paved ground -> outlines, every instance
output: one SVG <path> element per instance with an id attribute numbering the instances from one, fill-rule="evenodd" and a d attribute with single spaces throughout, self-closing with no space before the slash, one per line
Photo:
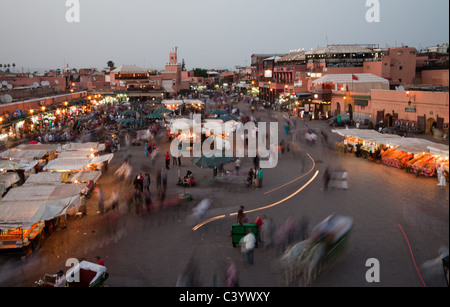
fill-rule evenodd
<path id="1" fill-rule="evenodd" d="M 444 190 L 438 189 L 436 179 L 415 176 L 394 168 L 369 162 L 353 155 L 338 155 L 320 143 L 310 146 L 303 142 L 301 148 L 311 156 L 304 159 L 295 158 L 291 153 L 282 155 L 276 168 L 264 170 L 264 187 L 255 191 L 242 186 L 242 178 L 237 178 L 235 183 L 219 184 L 211 182 L 212 170 L 203 170 L 191 165 L 190 158 L 182 158 L 182 167 L 170 167 L 168 181 L 168 198 L 183 193 L 183 189 L 175 184 L 179 174 L 191 170 L 200 184 L 185 190 L 193 195 L 193 201 L 183 202 L 176 206 L 148 214 L 137 215 L 122 204 L 118 212 L 110 211 L 102 216 L 97 213 L 97 202 L 95 194 L 88 203 L 88 215 L 82 218 L 70 218 L 67 229 L 58 229 L 32 258 L 27 260 L 4 259 L 0 268 L 0 284 L 6 286 L 32 286 L 36 280 L 46 272 L 52 272 L 65 267 L 65 261 L 69 258 L 93 260 L 99 254 L 105 261 L 110 273 L 108 284 L 114 286 L 172 287 L 192 256 L 198 262 L 199 284 L 203 286 L 212 285 L 214 280 L 222 286 L 225 268 L 233 260 L 237 265 L 241 286 L 260 287 L 285 286 L 279 262 L 279 254 L 275 248 L 258 248 L 255 252 L 255 265 L 244 264 L 240 248 L 232 248 L 230 232 L 236 216 L 230 216 L 243 204 L 248 211 L 279 202 L 276 206 L 247 214 L 251 221 L 260 213 L 272 218 L 278 227 L 289 217 L 298 219 L 307 214 L 312 226 L 333 213 L 353 217 L 352 250 L 341 262 L 319 276 L 312 286 L 317 287 L 355 286 L 360 287 L 372 286 L 397 287 L 445 286 L 441 266 L 421 267 L 426 262 L 436 259 L 442 246 L 448 249 L 449 233 L 448 187 Z M 131 161 L 136 173 L 149 171 L 152 176 L 151 192 L 155 195 L 155 169 L 163 166 L 163 157 L 158 158 L 154 167 L 144 155 L 142 147 L 130 147 Z M 191 230 L 194 224 L 189 218 L 192 207 L 205 197 L 209 197 L 214 201 L 207 217 L 226 216 L 203 226 L 196 231 Z M 349 174 L 347 190 L 324 190 L 323 173 L 327 166 L 344 168 Z M 132 187 L 128 182 L 114 182 L 111 175 L 122 161 L 124 151 L 116 155 L 107 174 L 100 179 L 100 183 L 107 191 L 118 190 L 123 193 Z M 370 258 L 377 258 L 380 264 L 380 283 L 368 283 L 365 278 L 368 268 L 365 261 Z M 305 122 L 309 127 L 327 130 L 330 143 L 334 143 L 340 137 L 331 133 L 325 122 L 299 120 L 296 127 L 303 130 Z M 252 165 L 252 159 L 244 158 L 241 172 L 247 172 Z M 284 135 L 282 115 L 275 113 L 280 122 L 280 136 Z"/>

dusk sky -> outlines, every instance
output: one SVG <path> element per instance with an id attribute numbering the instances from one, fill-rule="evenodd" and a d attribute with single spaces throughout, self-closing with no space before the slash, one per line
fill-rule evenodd
<path id="1" fill-rule="evenodd" d="M 184 59 L 188 70 L 195 68 L 218 69 L 232 69 L 237 65 L 250 65 L 250 56 L 254 53 L 286 53 L 293 49 L 324 47 L 328 44 L 377 44 L 381 47 L 406 45 L 421 48 L 449 42 L 449 0 L 380 0 L 380 22 L 369 23 L 366 19 L 366 0 L 282 0 L 278 1 L 258 0 L 229 0 L 225 1 L 207 0 L 80 0 L 80 22 L 68 23 L 65 14 L 71 8 L 66 6 L 66 0 L 0 0 L 0 64 L 16 63 L 16 71 L 29 71 L 62 68 L 68 64 L 72 68 L 94 67 L 100 69 L 104 68 L 110 59 L 118 66 L 126 64 L 161 70 L 169 59 L 169 51 L 177 46 L 179 62 Z"/>

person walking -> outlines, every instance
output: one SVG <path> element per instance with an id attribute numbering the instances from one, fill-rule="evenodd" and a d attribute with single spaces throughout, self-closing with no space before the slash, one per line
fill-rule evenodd
<path id="1" fill-rule="evenodd" d="M 148 142 L 145 142 L 144 149 L 145 156 L 148 156 Z"/>
<path id="2" fill-rule="evenodd" d="M 437 170 L 437 174 L 438 182 L 437 186 L 440 186 L 441 189 L 445 189 L 446 185 L 446 178 L 444 174 L 444 165 L 442 162 L 442 164 L 438 166 Z"/>
<path id="3" fill-rule="evenodd" d="M 170 162 L 170 158 L 168 150 L 165 155 L 165 161 L 166 169 L 171 169 L 169 168 Z"/>
<path id="4" fill-rule="evenodd" d="M 260 167 L 258 170 L 257 177 L 258 175 L 258 187 L 262 187 L 263 177 L 263 171 Z"/>
<path id="5" fill-rule="evenodd" d="M 235 162 L 235 165 L 236 175 L 239 175 L 239 171 L 241 163 L 241 160 L 238 158 L 240 157 L 238 157 Z"/>
<path id="6" fill-rule="evenodd" d="M 254 262 L 254 250 L 256 242 L 256 239 L 254 234 L 253 233 L 252 228 L 248 228 L 248 234 L 244 236 L 242 240 L 243 246 L 243 251 L 245 252 L 246 258 L 246 263 L 249 264 L 253 264 Z"/>
<path id="7" fill-rule="evenodd" d="M 144 182 L 143 182 L 145 190 L 148 192 L 150 191 L 150 189 L 151 179 L 148 173 L 146 173 L 144 178 Z"/>
<path id="8" fill-rule="evenodd" d="M 158 169 L 156 175 L 156 186 L 158 192 L 161 186 L 162 182 L 161 170 Z"/>
<path id="9" fill-rule="evenodd" d="M 104 212 L 104 192 L 102 187 L 98 187 L 97 191 L 98 195 L 98 206 L 99 212 L 97 213 L 103 214 Z"/>
<path id="10" fill-rule="evenodd" d="M 330 175 L 329 168 L 327 167 L 324 173 L 324 191 L 326 192 L 328 189 L 330 179 Z"/>
<path id="11" fill-rule="evenodd" d="M 172 163 L 173 161 L 172 165 L 174 166 L 177 165 L 177 158 L 174 156 L 172 156 Z"/>
<path id="12" fill-rule="evenodd" d="M 245 215 L 244 210 L 244 206 L 241 206 L 239 210 L 238 209 L 237 217 L 237 221 L 238 225 L 242 226 L 244 221 Z"/>
<path id="13" fill-rule="evenodd" d="M 255 221 L 255 222 L 257 229 L 256 240 L 257 244 L 261 244 L 262 242 L 261 237 L 261 233 L 263 222 L 263 221 L 259 215 L 258 215 Z"/>
<path id="14" fill-rule="evenodd" d="M 140 189 L 136 187 L 134 195 L 135 209 L 136 214 L 139 215 L 140 213 L 142 202 L 142 193 Z"/>

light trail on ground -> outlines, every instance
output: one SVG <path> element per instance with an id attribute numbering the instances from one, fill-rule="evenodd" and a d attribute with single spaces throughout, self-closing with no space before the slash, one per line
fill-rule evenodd
<path id="1" fill-rule="evenodd" d="M 319 172 L 317 169 L 316 171 L 309 181 L 307 182 L 301 187 L 293 193 L 282 199 L 278 201 L 268 205 L 250 210 L 244 211 L 244 213 L 246 213 L 258 211 L 270 208 L 280 204 L 284 202 L 293 197 L 299 193 L 311 183 L 317 176 Z M 195 231 L 199 229 L 201 227 L 213 221 L 221 219 L 226 217 L 226 215 L 221 215 L 209 219 L 202 222 L 193 227 L 192 230 Z M 237 213 L 230 213 L 229 216 L 233 216 L 238 214 Z"/>
<path id="2" fill-rule="evenodd" d="M 302 178 L 307 175 L 314 170 L 315 166 L 315 162 L 313 158 L 307 153 L 308 157 L 310 158 L 313 163 L 313 165 L 311 169 L 306 173 L 278 187 L 273 189 L 266 192 L 264 192 L 264 194 L 268 194 L 272 192 L 290 184 Z"/>

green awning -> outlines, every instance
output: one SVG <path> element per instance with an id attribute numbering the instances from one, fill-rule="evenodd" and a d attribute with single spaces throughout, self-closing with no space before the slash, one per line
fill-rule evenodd
<path id="1" fill-rule="evenodd" d="M 368 106 L 368 100 L 362 99 L 354 99 L 354 104 L 360 106 Z"/>

